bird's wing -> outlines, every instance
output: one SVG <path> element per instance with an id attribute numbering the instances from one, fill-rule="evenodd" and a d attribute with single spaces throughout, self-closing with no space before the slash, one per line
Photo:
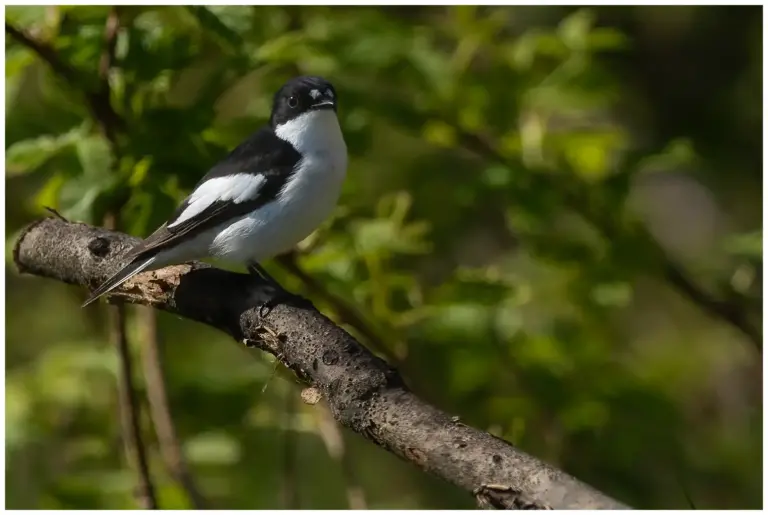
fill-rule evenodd
<path id="1" fill-rule="evenodd" d="M 249 213 L 274 200 L 292 174 L 301 156 L 290 144 L 277 137 L 270 129 L 265 128 L 250 137 L 207 173 L 168 221 L 130 251 L 126 257 L 132 260 L 153 255 L 165 248 L 171 247 L 206 230 Z"/>

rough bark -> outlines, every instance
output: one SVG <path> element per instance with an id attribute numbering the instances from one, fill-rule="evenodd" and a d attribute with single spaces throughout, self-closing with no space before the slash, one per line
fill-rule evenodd
<path id="1" fill-rule="evenodd" d="M 559 470 L 517 449 L 505 441 L 466 425 L 420 399 L 405 386 L 396 370 L 370 352 L 347 333 L 309 305 L 278 304 L 263 318 L 258 307 L 275 293 L 254 277 L 220 270 L 201 263 L 190 263 L 141 274 L 123 285 L 109 297 L 114 300 L 147 305 L 218 328 L 240 341 L 245 341 L 275 356 L 301 379 L 317 389 L 326 400 L 335 419 L 376 444 L 427 471 L 471 492 L 482 506 L 509 508 L 620 509 L 626 506 Z M 121 256 L 138 240 L 124 234 L 53 218 L 34 222 L 23 231 L 14 249 L 14 260 L 19 271 L 78 285 L 95 287 L 119 266 Z"/>

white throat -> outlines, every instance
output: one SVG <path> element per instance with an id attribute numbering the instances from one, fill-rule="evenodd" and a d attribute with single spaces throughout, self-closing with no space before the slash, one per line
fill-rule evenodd
<path id="1" fill-rule="evenodd" d="M 335 112 L 328 109 L 323 109 L 306 112 L 289 121 L 279 125 L 275 129 L 275 134 L 280 138 L 288 142 L 305 157 L 320 157 L 331 160 L 334 166 L 346 168 L 346 147 L 338 120 Z"/>

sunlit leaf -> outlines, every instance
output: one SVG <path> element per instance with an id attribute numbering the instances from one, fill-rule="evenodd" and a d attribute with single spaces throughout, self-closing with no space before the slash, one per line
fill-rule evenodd
<path id="1" fill-rule="evenodd" d="M 54 136 L 44 135 L 31 139 L 19 141 L 10 146 L 6 151 L 6 174 L 11 176 L 36 170 L 40 166 L 63 150 L 77 144 L 82 136 L 82 129 L 78 127 L 66 133 Z"/>

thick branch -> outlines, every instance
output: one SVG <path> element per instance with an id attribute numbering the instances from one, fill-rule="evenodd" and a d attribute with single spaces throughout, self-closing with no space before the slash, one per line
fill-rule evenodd
<path id="1" fill-rule="evenodd" d="M 425 470 L 477 495 L 486 504 L 497 507 L 544 507 L 580 509 L 622 508 L 626 506 L 489 434 L 467 426 L 420 399 L 406 388 L 397 372 L 314 309 L 284 304 L 277 305 L 264 319 L 260 318 L 258 305 L 271 297 L 272 291 L 255 277 L 223 271 L 200 263 L 192 263 L 141 274 L 118 289 L 111 297 L 128 302 L 149 305 L 217 328 L 240 340 L 247 340 L 277 357 L 300 378 L 319 390 L 327 402 L 335 419 L 376 444 Z M 118 267 L 121 255 L 137 240 L 123 234 L 52 218 L 35 222 L 22 233 L 14 250 L 14 260 L 20 271 L 73 284 L 96 286 Z"/>

